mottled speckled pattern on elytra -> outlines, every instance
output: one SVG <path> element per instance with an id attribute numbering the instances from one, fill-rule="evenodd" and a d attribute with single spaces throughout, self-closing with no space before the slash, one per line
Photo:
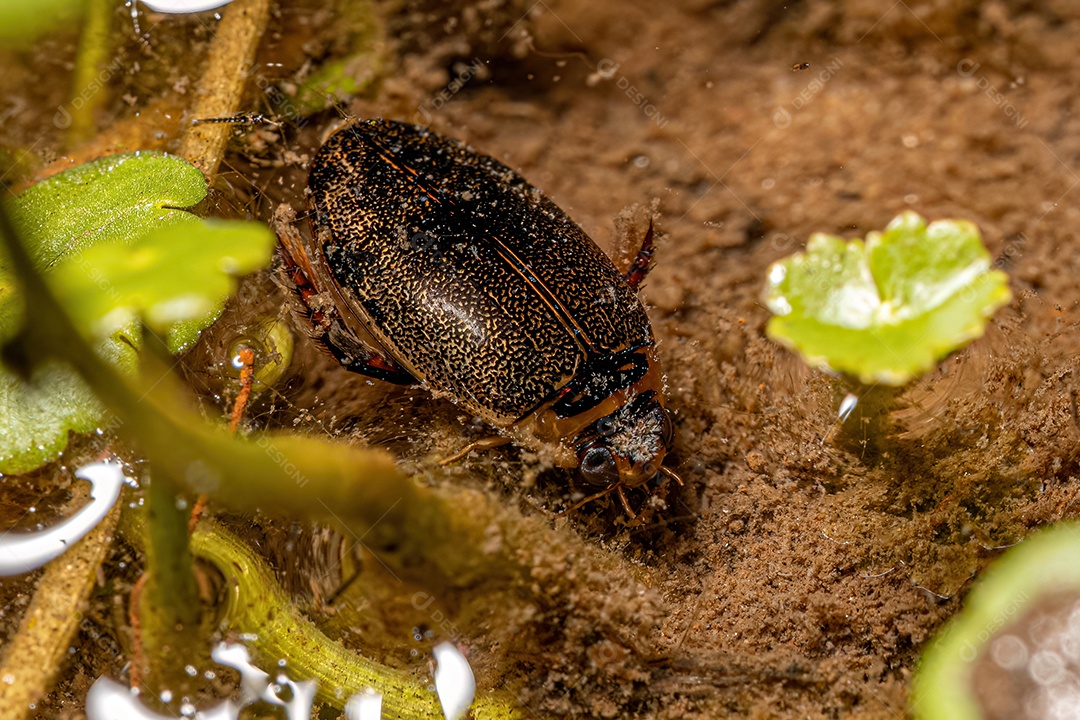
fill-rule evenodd
<path id="1" fill-rule="evenodd" d="M 587 359 L 654 344 L 650 325 L 642 304 L 606 255 L 555 204 L 502 163 L 418 126 L 380 120 L 360 121 L 334 134 L 313 159 L 309 181 L 313 234 L 322 243 L 327 266 L 363 325 L 412 373 L 495 425 L 507 425 L 528 414 L 571 380 Z M 606 396 L 620 388 L 592 388 Z"/>

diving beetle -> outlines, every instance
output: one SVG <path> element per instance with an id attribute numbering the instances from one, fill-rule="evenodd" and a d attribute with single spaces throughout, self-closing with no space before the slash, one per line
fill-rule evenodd
<path id="1" fill-rule="evenodd" d="M 284 265 L 316 337 L 346 369 L 392 383 L 426 386 L 434 395 L 447 397 L 499 430 L 501 440 L 552 453 L 556 466 L 578 469 L 585 480 L 605 489 L 573 506 L 616 490 L 629 516 L 633 516 L 622 488 L 641 486 L 660 473 L 679 478 L 661 464 L 672 443 L 672 421 L 664 404 L 663 379 L 650 322 L 635 290 L 648 271 L 652 248 L 652 225 L 634 262 L 625 275 L 561 209 L 517 173 L 495 159 L 420 126 L 382 119 L 358 120 L 332 134 L 311 161 L 307 193 L 311 237 L 281 233 Z"/>

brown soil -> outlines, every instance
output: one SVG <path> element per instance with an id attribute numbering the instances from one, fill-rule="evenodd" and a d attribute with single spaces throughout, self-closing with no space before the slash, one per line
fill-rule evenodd
<path id="1" fill-rule="evenodd" d="M 401 2 L 384 7 L 395 69 L 375 96 L 348 105 L 350 114 L 424 121 L 517 169 L 623 261 L 653 202 L 662 241 L 644 290 L 679 425 L 673 466 L 687 484 L 660 490 L 638 523 L 627 523 L 617 503 L 594 503 L 573 515 L 566 529 L 630 561 L 652 594 L 626 628 L 643 657 L 630 664 L 586 632 L 567 628 L 549 658 L 519 656 L 478 639 L 501 635 L 488 627 L 458 627 L 483 666 L 482 681 L 512 684 L 536 716 L 866 718 L 906 716 L 906 689 L 922 646 L 956 610 L 980 569 L 1037 526 L 1077 514 L 1080 425 L 1076 410 L 1080 249 L 1066 215 L 1079 220 L 1080 138 L 1076 125 L 1080 10 L 1069 2 L 724 2 L 508 2 L 479 7 Z M 813 370 L 766 339 L 761 290 L 768 264 L 798 249 L 815 230 L 860 237 L 904 210 L 976 221 L 1016 296 L 982 338 L 892 399 L 885 418 L 862 416 L 836 429 L 837 402 L 848 386 Z M 295 374 L 271 414 L 265 404 L 256 421 L 312 427 L 384 444 L 416 464 L 485 430 L 421 391 L 392 389 L 343 373 L 301 342 Z M 461 467 L 492 479 L 486 491 L 535 514 L 562 508 L 573 479 L 515 448 L 469 457 Z M 279 199 L 302 207 L 302 156 L 315 148 L 325 122 L 286 134 L 295 162 L 248 176 L 260 193 L 228 197 L 254 152 L 281 158 L 281 149 L 249 142 L 233 161 L 240 174 L 219 185 L 223 206 L 239 206 L 265 219 Z M 286 76 L 314 49 L 288 37 L 286 25 L 333 57 L 332 14 L 297 30 L 301 9 L 284 8 L 263 59 L 284 58 Z M 576 618 L 600 614 L 606 598 L 582 590 Z M 73 699 L 86 680 L 67 678 Z M 457 92 L 444 92 L 458 76 L 466 78 Z M 592 661 L 575 673 L 570 658 Z"/>

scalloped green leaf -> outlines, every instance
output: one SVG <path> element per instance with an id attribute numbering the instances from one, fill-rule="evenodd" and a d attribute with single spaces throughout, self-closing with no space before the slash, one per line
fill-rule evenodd
<path id="1" fill-rule="evenodd" d="M 145 314 L 153 328 L 167 332 L 170 348 L 177 352 L 194 343 L 202 329 L 212 323 L 232 288 L 232 276 L 253 270 L 268 260 L 273 237 L 266 228 L 255 224 L 206 222 L 184 210 L 202 201 L 208 188 L 201 171 L 180 158 L 157 153 L 143 152 L 108 157 L 69 169 L 30 188 L 7 204 L 34 260 L 83 323 L 81 328 L 96 338 L 98 352 L 121 370 L 132 372 L 138 366 L 139 318 Z M 30 383 L 0 371 L 0 473 L 26 472 L 57 457 L 67 445 L 69 433 L 88 433 L 106 424 L 102 405 L 67 367 L 50 363 L 36 371 Z M 5 257 L 0 257 L 0 339 L 9 338 L 18 327 L 24 305 L 14 289 Z"/>
<path id="2" fill-rule="evenodd" d="M 936 366 L 938 361 L 983 334 L 988 319 L 1011 300 L 1007 274 L 991 268 L 991 259 L 974 224 L 961 220 L 941 220 L 930 224 L 910 210 L 896 217 L 883 232 L 869 232 L 865 242 L 821 234 L 811 236 L 806 250 L 774 263 L 769 270 L 763 299 L 774 314 L 767 326 L 768 337 L 798 352 L 810 366 L 856 376 L 862 383 L 900 386 Z"/>
<path id="3" fill-rule="evenodd" d="M 136 152 L 110 156 L 68 169 L 25 190 L 9 206 L 13 221 L 41 269 L 47 269 L 62 257 L 100 242 L 131 242 L 155 227 L 177 223 L 198 223 L 199 218 L 183 210 L 197 204 L 207 195 L 206 179 L 197 168 L 178 157 L 156 152 Z"/>
<path id="4" fill-rule="evenodd" d="M 130 246 L 111 244 L 96 245 L 61 264 L 51 275 L 50 284 L 78 327 L 88 329 L 98 337 L 107 336 L 127 326 L 134 318 L 141 317 L 153 331 L 167 332 L 178 324 L 215 316 L 224 300 L 235 288 L 236 278 L 265 266 L 276 243 L 276 236 L 265 226 L 250 221 L 210 221 L 164 227 L 152 231 Z"/>

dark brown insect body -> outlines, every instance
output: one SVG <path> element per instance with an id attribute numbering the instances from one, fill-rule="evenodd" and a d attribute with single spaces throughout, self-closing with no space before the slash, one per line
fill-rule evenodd
<path id="1" fill-rule="evenodd" d="M 437 395 L 448 397 L 525 446 L 553 451 L 557 465 L 578 468 L 589 481 L 615 488 L 639 486 L 657 474 L 670 442 L 671 424 L 663 403 L 663 379 L 648 318 L 633 288 L 647 270 L 652 235 L 625 279 L 592 240 L 550 200 L 504 164 L 423 128 L 385 120 L 358 121 L 331 136 L 312 161 L 308 187 L 312 240 L 283 238 L 286 261 L 322 341 L 345 367 L 363 374 L 402 384 L 422 383 Z"/>

